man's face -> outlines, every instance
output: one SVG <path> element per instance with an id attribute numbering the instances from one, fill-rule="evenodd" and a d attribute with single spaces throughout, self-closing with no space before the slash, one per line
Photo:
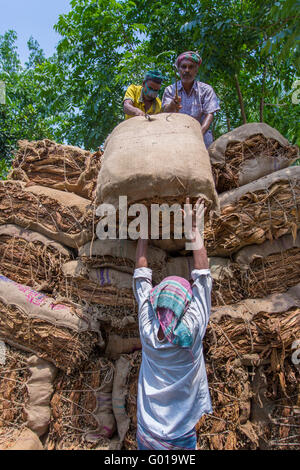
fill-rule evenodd
<path id="1" fill-rule="evenodd" d="M 146 100 L 151 101 L 155 100 L 161 87 L 161 84 L 158 83 L 151 80 L 147 80 L 146 82 L 143 82 L 143 93 Z"/>
<path id="2" fill-rule="evenodd" d="M 198 65 L 193 61 L 187 59 L 183 59 L 180 63 L 179 68 L 179 72 L 181 80 L 184 83 L 189 83 L 193 82 L 197 74 L 198 70 Z"/>

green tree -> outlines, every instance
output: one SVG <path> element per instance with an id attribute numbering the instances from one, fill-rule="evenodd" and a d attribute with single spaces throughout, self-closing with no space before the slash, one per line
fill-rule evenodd
<path id="1" fill-rule="evenodd" d="M 0 173 L 3 177 L 8 170 L 12 155 L 19 139 L 27 139 L 32 140 L 41 139 L 47 137 L 52 138 L 53 134 L 47 121 L 45 105 L 38 98 L 39 84 L 36 75 L 36 66 L 45 59 L 43 52 L 36 41 L 32 37 L 28 42 L 29 54 L 30 52 L 29 60 L 25 67 L 22 67 L 20 61 L 17 51 L 16 44 L 17 34 L 13 31 L 9 31 L 0 37 L 0 81 L 5 82 L 6 100 L 5 104 L 0 104 Z"/>

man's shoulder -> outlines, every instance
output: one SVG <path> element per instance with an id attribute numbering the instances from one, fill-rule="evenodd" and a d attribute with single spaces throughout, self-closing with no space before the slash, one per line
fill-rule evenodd
<path id="1" fill-rule="evenodd" d="M 136 95 L 140 93 L 142 88 L 142 86 L 140 85 L 130 84 L 132 85 L 129 85 L 126 91 L 125 95 L 126 97 L 126 94 L 132 94 Z"/>
<path id="2" fill-rule="evenodd" d="M 206 83 L 199 81 L 195 81 L 197 89 L 203 93 L 210 91 L 213 91 L 213 87 L 210 85 Z"/>
<path id="3" fill-rule="evenodd" d="M 175 84 L 170 84 L 172 85 L 167 86 L 164 91 L 164 93 L 167 93 L 170 92 L 168 93 L 172 92 L 174 85 Z"/>

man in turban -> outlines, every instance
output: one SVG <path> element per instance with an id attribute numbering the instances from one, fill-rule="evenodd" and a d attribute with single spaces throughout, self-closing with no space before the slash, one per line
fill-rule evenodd
<path id="1" fill-rule="evenodd" d="M 179 73 L 181 80 L 177 82 L 178 94 L 178 101 L 176 98 L 176 85 L 174 84 L 169 86 L 165 89 L 162 101 L 163 112 L 178 112 L 188 114 L 200 122 L 206 148 L 213 142 L 213 136 L 210 127 L 213 120 L 214 113 L 220 109 L 218 99 L 212 87 L 205 83 L 195 80 L 197 73 L 202 62 L 201 58 L 197 52 L 188 51 L 179 55 L 176 61 L 175 65 Z"/>
<path id="2" fill-rule="evenodd" d="M 137 85 L 131 84 L 126 91 L 123 102 L 123 108 L 125 115 L 125 119 L 128 119 L 134 116 L 145 116 L 145 114 L 156 114 L 161 112 L 161 101 L 158 96 L 159 91 L 164 77 L 163 76 L 160 71 L 154 70 L 146 72 L 142 85 Z"/>
<path id="3" fill-rule="evenodd" d="M 152 271 L 148 268 L 147 253 L 147 240 L 139 239 L 136 256 L 136 267 L 133 278 L 133 290 L 138 304 L 139 326 L 142 348 L 142 361 L 139 375 L 137 403 L 137 441 L 139 450 L 195 450 L 197 441 L 195 426 L 203 414 L 212 412 L 202 344 L 210 314 L 212 281 L 205 247 L 196 223 L 197 218 L 204 216 L 204 202 L 199 199 L 190 215 L 192 215 L 192 231 L 187 237 L 194 243 L 193 259 L 195 267 L 191 273 L 192 284 L 186 279 L 176 276 L 169 276 L 156 286 L 152 287 Z"/>

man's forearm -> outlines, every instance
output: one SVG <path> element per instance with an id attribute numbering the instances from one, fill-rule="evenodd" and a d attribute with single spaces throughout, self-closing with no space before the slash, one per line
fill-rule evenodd
<path id="1" fill-rule="evenodd" d="M 204 245 L 203 240 L 198 229 L 194 228 L 193 230 L 194 234 L 194 238 L 191 240 L 194 245 L 195 243 L 196 249 L 193 250 L 193 261 L 194 269 L 208 269 L 209 267 L 209 263 L 205 246 Z"/>
<path id="2" fill-rule="evenodd" d="M 147 255 L 148 241 L 148 240 L 143 239 L 139 239 L 138 242 L 136 252 L 136 268 L 148 267 Z"/>
<path id="3" fill-rule="evenodd" d="M 207 114 L 201 125 L 203 136 L 206 133 L 210 126 L 213 120 L 213 114 L 211 113 L 209 114 Z"/>
<path id="4" fill-rule="evenodd" d="M 134 116 L 138 116 L 144 114 L 143 111 L 138 108 L 135 107 L 130 100 L 125 100 L 123 106 L 124 113 L 128 115 Z"/>
<path id="5" fill-rule="evenodd" d="M 194 269 L 207 269 L 209 268 L 209 264 L 206 250 L 204 246 L 201 249 L 193 251 L 193 259 Z"/>

